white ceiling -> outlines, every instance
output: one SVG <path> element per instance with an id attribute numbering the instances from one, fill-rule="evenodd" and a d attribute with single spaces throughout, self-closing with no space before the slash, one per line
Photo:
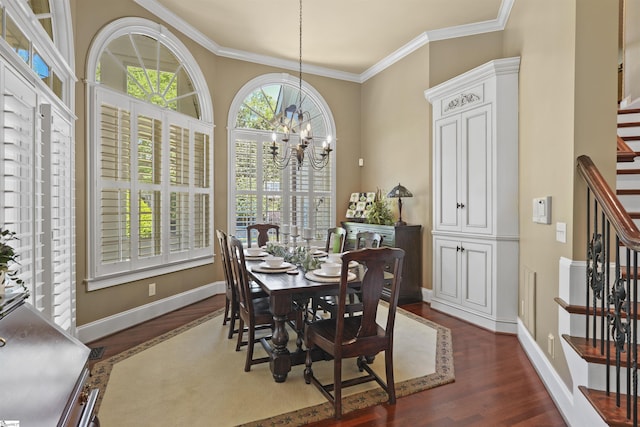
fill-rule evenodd
<path id="1" fill-rule="evenodd" d="M 430 41 L 452 37 L 502 29 L 514 0 L 303 0 L 303 20 L 302 53 L 305 72 L 329 75 L 333 72 L 342 73 L 344 79 L 363 80 L 370 74 Z M 265 63 L 288 62 L 287 68 L 297 68 L 299 52 L 299 0 L 134 0 L 139 4 L 177 28 L 217 54 Z"/>

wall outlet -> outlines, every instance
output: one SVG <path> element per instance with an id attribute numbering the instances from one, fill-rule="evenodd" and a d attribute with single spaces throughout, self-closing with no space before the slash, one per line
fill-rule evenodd
<path id="1" fill-rule="evenodd" d="M 150 283 L 148 289 L 148 295 L 150 296 L 154 296 L 156 293 L 156 283 Z"/>

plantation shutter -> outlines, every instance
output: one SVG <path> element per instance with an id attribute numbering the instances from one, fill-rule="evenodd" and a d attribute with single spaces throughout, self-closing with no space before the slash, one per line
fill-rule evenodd
<path id="1" fill-rule="evenodd" d="M 2 118 L 3 127 L 1 160 L 2 170 L 0 174 L 3 204 L 1 223 L 4 227 L 16 233 L 18 240 L 12 242 L 19 259 L 18 272 L 30 292 L 29 302 L 40 311 L 45 310 L 45 292 L 43 278 L 43 211 L 42 155 L 40 139 L 36 129 L 41 123 L 39 116 L 36 112 L 37 98 L 35 90 L 26 83 L 9 69 L 1 66 L 2 80 L 2 101 L 3 105 Z"/>
<path id="2" fill-rule="evenodd" d="M 147 111 L 143 106 L 140 113 L 136 114 L 136 145 L 133 150 L 137 152 L 137 178 L 132 189 L 138 195 L 132 207 L 136 220 L 132 225 L 133 240 L 137 239 L 137 262 L 147 265 L 159 263 L 155 258 L 162 255 L 162 199 L 162 169 L 163 121 L 160 117 L 156 116 L 157 112 Z"/>
<path id="3" fill-rule="evenodd" d="M 131 115 L 129 104 L 116 96 L 109 96 L 104 92 L 98 97 L 99 113 L 98 127 L 99 173 L 97 200 L 98 222 L 95 237 L 98 243 L 97 247 L 99 262 L 97 266 L 98 274 L 106 274 L 124 270 L 129 267 L 132 249 L 131 242 L 131 166 L 132 162 L 131 133 Z"/>
<path id="4" fill-rule="evenodd" d="M 213 235 L 213 213 L 211 209 L 213 193 L 213 173 L 212 169 L 213 159 L 213 149 L 210 136 L 205 129 L 196 127 L 193 133 L 193 181 L 194 217 L 193 221 L 194 225 L 194 248 L 201 251 L 213 245 L 212 237 Z"/>
<path id="5" fill-rule="evenodd" d="M 75 231 L 73 219 L 75 215 L 74 201 L 75 197 L 74 157 L 75 157 L 72 134 L 73 124 L 49 103 L 41 105 L 44 157 L 44 176 L 48 178 L 45 187 L 44 210 L 50 212 L 51 220 L 45 223 L 44 236 L 51 236 L 51 239 L 44 239 L 44 243 L 47 269 L 46 282 L 50 287 L 46 310 L 55 323 L 68 332 L 74 334 L 75 322 Z"/>
<path id="6" fill-rule="evenodd" d="M 189 189 L 190 179 L 189 175 L 190 169 L 190 133 L 188 128 L 171 123 L 169 135 L 169 148 L 170 152 L 169 165 L 170 197 L 170 234 L 169 249 L 172 254 L 180 253 L 189 249 L 190 245 L 190 210 Z"/>

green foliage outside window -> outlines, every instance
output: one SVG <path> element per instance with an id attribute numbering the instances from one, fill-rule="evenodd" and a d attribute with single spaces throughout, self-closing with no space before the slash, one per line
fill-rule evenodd
<path id="1" fill-rule="evenodd" d="M 170 72 L 145 69 L 139 67 L 127 66 L 127 94 L 139 99 L 145 100 L 153 104 L 173 110 L 177 112 L 178 108 L 176 99 L 178 92 L 178 84 L 174 73 Z"/>

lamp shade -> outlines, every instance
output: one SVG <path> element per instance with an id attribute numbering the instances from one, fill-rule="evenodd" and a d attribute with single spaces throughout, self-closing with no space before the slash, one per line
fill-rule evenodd
<path id="1" fill-rule="evenodd" d="M 402 186 L 400 183 L 392 189 L 387 195 L 388 199 L 389 198 L 413 197 L 412 193 L 406 188 L 406 187 Z"/>

